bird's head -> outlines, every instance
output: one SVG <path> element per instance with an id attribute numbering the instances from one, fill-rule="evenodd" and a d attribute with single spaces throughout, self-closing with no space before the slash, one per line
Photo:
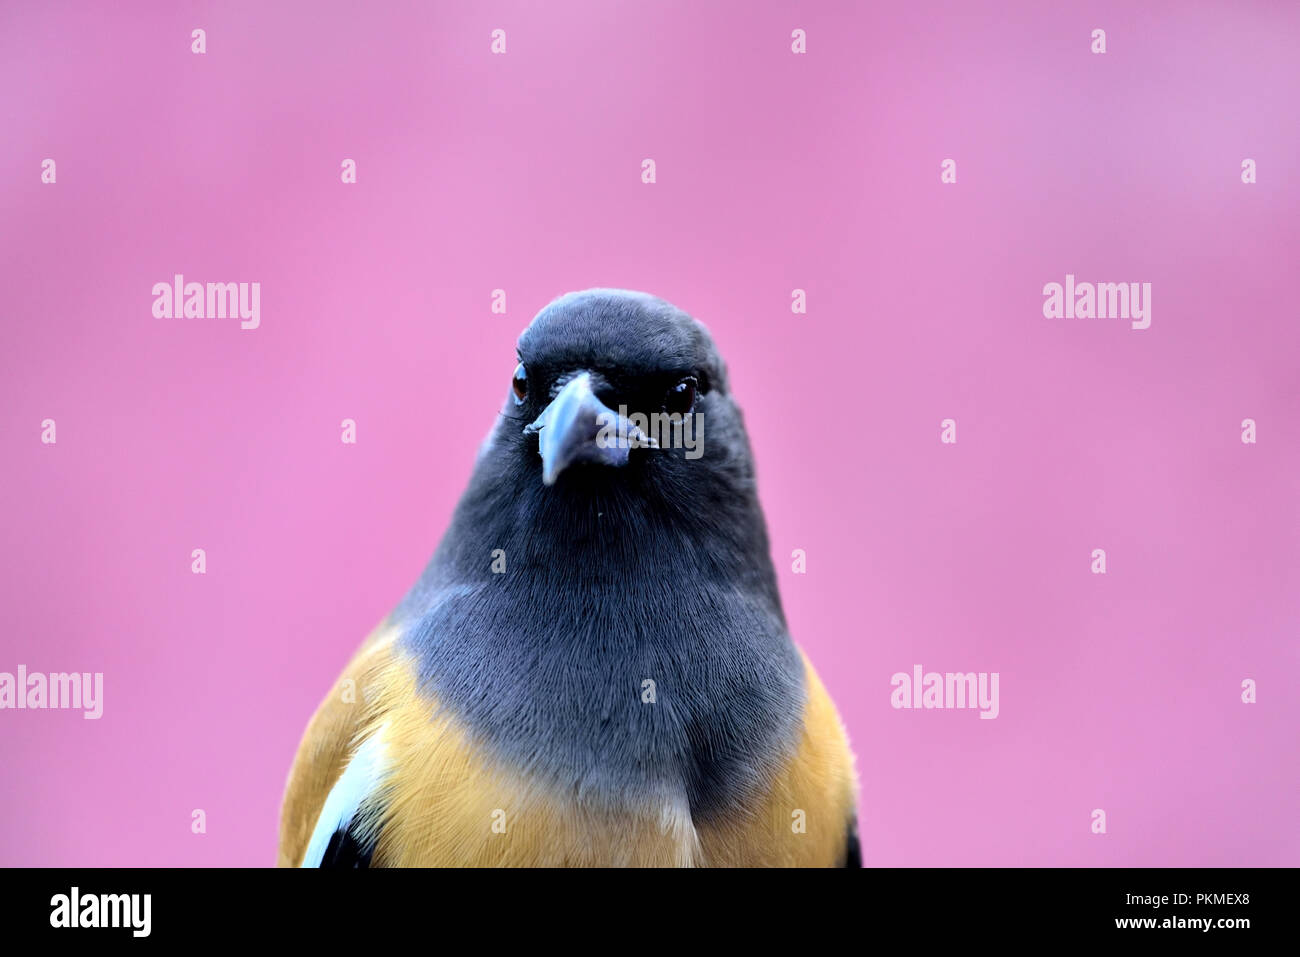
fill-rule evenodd
<path id="1" fill-rule="evenodd" d="M 739 588 L 763 601 L 776 622 L 783 620 L 750 448 L 740 411 L 729 393 L 726 369 L 707 329 L 685 312 L 650 294 L 596 288 L 563 296 L 544 307 L 520 337 L 503 407 L 479 454 L 466 491 L 425 577 L 406 599 L 405 609 L 423 609 L 429 595 L 450 584 L 490 581 L 534 613 L 545 608 L 569 621 L 579 601 L 589 610 L 637 608 L 627 628 L 683 627 L 686 619 L 710 620 L 702 606 L 707 582 L 726 593 Z M 509 555 L 511 575 L 499 575 L 484 558 L 484 547 Z"/>
<path id="2" fill-rule="evenodd" d="M 616 487 L 670 495 L 711 488 L 715 493 L 730 484 L 752 485 L 752 466 L 741 417 L 728 392 L 725 367 L 707 329 L 686 313 L 657 297 L 637 292 L 598 289 L 564 295 L 542 309 L 518 340 L 515 366 L 494 444 L 523 460 L 525 472 L 546 486 Z"/>

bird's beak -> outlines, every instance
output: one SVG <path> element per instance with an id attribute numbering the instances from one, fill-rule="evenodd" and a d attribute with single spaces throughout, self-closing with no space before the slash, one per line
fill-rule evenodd
<path id="1" fill-rule="evenodd" d="M 630 449 L 639 446 L 656 446 L 655 442 L 623 416 L 604 405 L 593 393 L 591 374 L 584 372 L 569 380 L 537 419 L 524 429 L 525 434 L 538 433 L 540 454 L 543 461 L 543 482 L 552 486 L 562 471 L 574 462 L 590 462 L 621 467 L 627 463 Z"/>

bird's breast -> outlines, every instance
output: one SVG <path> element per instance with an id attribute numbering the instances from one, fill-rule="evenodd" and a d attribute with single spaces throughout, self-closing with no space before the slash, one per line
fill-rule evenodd
<path id="1" fill-rule="evenodd" d="M 375 794 L 376 865 L 581 866 L 682 866 L 704 864 L 834 863 L 852 807 L 851 770 L 837 717 L 815 678 L 806 686 L 803 661 L 798 655 L 802 692 L 789 725 L 793 732 L 785 747 L 763 753 L 707 736 L 717 719 L 704 720 L 680 740 L 664 729 L 647 735 L 644 715 L 610 706 L 602 721 L 577 720 L 581 701 L 550 701 L 565 720 L 548 719 L 540 700 L 513 713 L 515 725 L 525 736 L 511 743 L 486 733 L 422 682 L 410 654 L 398 646 L 369 689 L 368 705 L 375 717 L 365 733 L 383 759 L 383 787 Z M 745 783 L 713 789 L 691 779 L 691 773 L 714 774 Z M 587 735 L 586 749 L 560 745 L 553 736 L 563 730 Z M 758 772 L 746 777 L 718 762 L 729 754 Z M 652 708 L 668 703 L 656 685 L 655 701 L 636 698 L 638 707 Z M 791 828 L 791 815 L 815 822 L 815 830 Z M 533 723 L 544 735 L 525 731 Z"/>
<path id="2" fill-rule="evenodd" d="M 504 594 L 489 595 L 473 589 L 445 592 L 434 606 L 406 625 L 400 647 L 414 675 L 413 707 L 443 713 L 501 766 L 594 806 L 664 805 L 680 802 L 692 817 L 705 817 L 756 792 L 795 746 L 805 695 L 802 663 L 780 620 L 763 607 L 726 594 L 716 595 L 708 607 L 684 607 L 670 592 L 629 597 L 627 603 L 583 597 L 541 611 L 518 607 Z"/>

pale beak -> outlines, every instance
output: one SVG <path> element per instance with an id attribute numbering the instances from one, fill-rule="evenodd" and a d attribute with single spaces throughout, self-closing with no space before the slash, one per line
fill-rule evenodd
<path id="1" fill-rule="evenodd" d="M 524 429 L 525 434 L 538 433 L 539 450 L 543 463 L 543 480 L 546 485 L 553 485 L 563 470 L 574 463 L 585 462 L 621 467 L 627 464 L 631 447 L 658 447 L 656 443 L 623 416 L 604 405 L 593 392 L 591 374 L 584 372 L 569 380 L 537 419 Z"/>

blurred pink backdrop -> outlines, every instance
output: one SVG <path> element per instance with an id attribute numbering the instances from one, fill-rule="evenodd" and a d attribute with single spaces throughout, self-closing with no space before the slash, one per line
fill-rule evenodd
<path id="1" fill-rule="evenodd" d="M 438 540 L 510 380 L 515 335 L 553 295 L 598 284 L 650 290 L 712 327 L 746 412 L 789 622 L 840 706 L 859 759 L 863 855 L 873 865 L 1299 865 L 1300 478 L 1296 267 L 1300 236 L 1300 7 L 1290 3 L 1153 4 L 521 3 L 301 3 L 5 4 L 0 13 L 2 269 L 0 670 L 104 671 L 104 718 L 67 711 L 0 711 L 0 865 L 264 865 L 274 862 L 281 788 L 304 724 L 356 645 L 413 582 Z M 890 708 L 890 676 L 920 663 L 926 670 L 1000 672 L 1000 716 Z M 153 318 L 151 286 L 180 272 L 193 281 L 260 281 L 262 324 Z M 1078 280 L 1152 282 L 1152 324 L 1043 318 L 1043 284 Z M 957 419 L 958 444 L 940 444 L 940 420 Z M 191 549 L 207 549 L 207 575 L 190 574 Z M 357 420 L 357 445 L 340 443 L 341 419 Z M 1090 573 L 1092 549 L 1107 550 L 1108 574 Z M 793 289 L 807 289 L 808 315 L 791 314 Z M 57 445 L 40 443 L 42 419 L 57 420 Z M 1106 809 L 1108 834 L 1090 833 L 1092 809 Z M 1242 679 L 1258 681 L 1258 704 L 1241 703 Z M 792 549 L 807 550 L 807 575 L 791 574 Z M 494 28 L 507 31 L 507 55 L 489 53 Z M 42 159 L 57 160 L 57 184 L 41 184 Z M 1258 444 L 1240 442 L 1245 417 L 1258 421 Z M 340 183 L 343 159 L 357 160 L 358 183 Z M 489 312 L 495 288 L 507 290 L 507 315 Z M 791 53 L 792 29 L 807 30 L 807 54 Z M 1092 29 L 1106 29 L 1107 53 L 1090 53 Z M 1258 183 L 1241 183 L 1242 159 L 1258 162 Z M 958 183 L 940 184 L 945 158 L 957 160 Z M 642 159 L 657 161 L 657 184 L 641 183 Z M 191 53 L 193 28 L 206 29 L 207 53 Z M 207 833 L 191 834 L 192 810 L 206 811 Z"/>

